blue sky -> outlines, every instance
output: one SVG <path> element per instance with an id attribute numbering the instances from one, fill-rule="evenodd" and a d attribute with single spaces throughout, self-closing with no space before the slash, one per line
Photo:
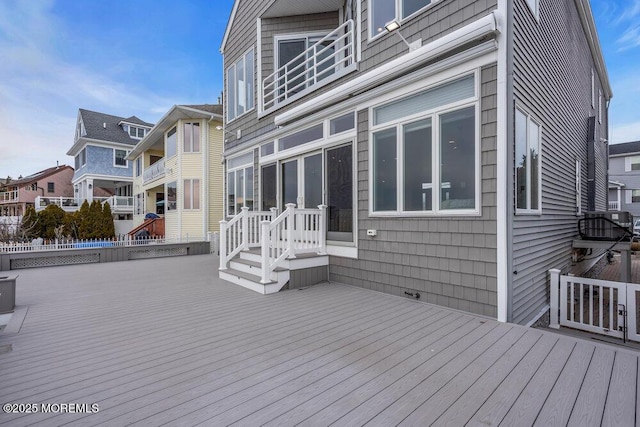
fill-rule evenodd
<path id="1" fill-rule="evenodd" d="M 222 61 L 219 48 L 233 1 L 226 0 L 0 0 L 0 177 L 26 175 L 57 164 L 74 164 L 66 154 L 72 143 L 78 107 L 126 117 L 133 115 L 154 123 L 174 104 L 216 103 L 222 89 Z M 640 140 L 640 0 L 591 0 L 592 7 L 614 94 L 610 107 L 610 139 L 612 143 Z"/>

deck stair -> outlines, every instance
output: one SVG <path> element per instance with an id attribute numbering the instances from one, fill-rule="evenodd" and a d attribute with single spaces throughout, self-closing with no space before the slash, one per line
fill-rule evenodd
<path id="1" fill-rule="evenodd" d="M 219 277 L 262 294 L 274 293 L 290 286 L 295 287 L 300 284 L 292 284 L 292 271 L 317 268 L 329 265 L 324 236 L 324 230 L 326 207 L 321 205 L 316 209 L 297 209 L 291 203 L 282 214 L 278 215 L 275 210 L 268 212 L 251 212 L 246 208 L 229 221 L 221 221 L 220 256 Z"/>

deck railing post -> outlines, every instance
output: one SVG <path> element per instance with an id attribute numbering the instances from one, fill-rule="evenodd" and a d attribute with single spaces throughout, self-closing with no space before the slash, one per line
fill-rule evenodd
<path id="1" fill-rule="evenodd" d="M 295 204 L 291 203 L 286 204 L 288 214 L 287 215 L 287 249 L 289 254 L 288 258 L 296 258 L 295 253 L 294 237 L 295 221 Z"/>
<path id="2" fill-rule="evenodd" d="M 269 233 L 270 221 L 265 220 L 260 222 L 261 246 L 261 283 L 266 283 L 270 282 L 269 271 L 270 271 L 269 260 L 269 247 L 270 249 Z"/>
<path id="3" fill-rule="evenodd" d="M 318 254 L 326 254 L 326 213 L 327 205 L 319 205 L 318 208 L 320 211 L 320 215 L 318 228 L 319 238 L 318 240 L 319 244 L 319 249 Z"/>
<path id="4" fill-rule="evenodd" d="M 550 315 L 549 326 L 550 328 L 559 329 L 560 325 L 559 324 L 560 295 L 560 278 L 561 270 L 557 269 L 549 269 L 550 285 Z"/>
<path id="5" fill-rule="evenodd" d="M 220 265 L 219 270 L 226 270 L 227 268 L 227 220 L 223 220 L 219 222 L 220 226 L 220 256 L 219 254 L 220 261 Z"/>
<path id="6" fill-rule="evenodd" d="M 279 210 L 275 207 L 271 207 L 270 209 L 271 215 L 271 221 L 273 221 L 276 217 L 277 219 L 278 214 L 277 211 Z"/>
<path id="7" fill-rule="evenodd" d="M 248 215 L 249 207 L 241 207 L 241 230 L 240 230 L 242 241 L 242 250 L 246 251 L 249 250 L 249 220 Z"/>

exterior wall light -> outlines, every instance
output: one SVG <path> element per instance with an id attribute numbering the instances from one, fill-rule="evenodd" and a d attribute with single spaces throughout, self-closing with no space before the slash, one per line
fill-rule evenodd
<path id="1" fill-rule="evenodd" d="M 393 20 L 387 23 L 386 23 L 384 27 L 388 33 L 395 32 L 408 47 L 410 52 L 415 50 L 422 46 L 422 40 L 421 38 L 411 43 L 408 42 L 402 35 L 399 30 L 401 25 L 397 20 Z"/>

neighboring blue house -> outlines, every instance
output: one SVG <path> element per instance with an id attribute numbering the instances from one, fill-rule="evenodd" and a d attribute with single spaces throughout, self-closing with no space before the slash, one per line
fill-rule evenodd
<path id="1" fill-rule="evenodd" d="M 640 141 L 619 144 L 613 144 L 609 146 L 609 210 L 628 211 L 636 218 L 640 218 Z"/>
<path id="2" fill-rule="evenodd" d="M 75 172 L 72 181 L 75 197 L 74 207 L 86 200 L 91 202 L 95 198 L 109 201 L 116 221 L 116 231 L 126 233 L 131 227 L 133 208 L 132 186 L 133 180 L 133 164 L 125 159 L 131 150 L 152 128 L 153 124 L 145 122 L 134 116 L 125 118 L 87 110 L 79 109 L 76 127 L 74 142 L 67 154 L 74 157 Z"/>

